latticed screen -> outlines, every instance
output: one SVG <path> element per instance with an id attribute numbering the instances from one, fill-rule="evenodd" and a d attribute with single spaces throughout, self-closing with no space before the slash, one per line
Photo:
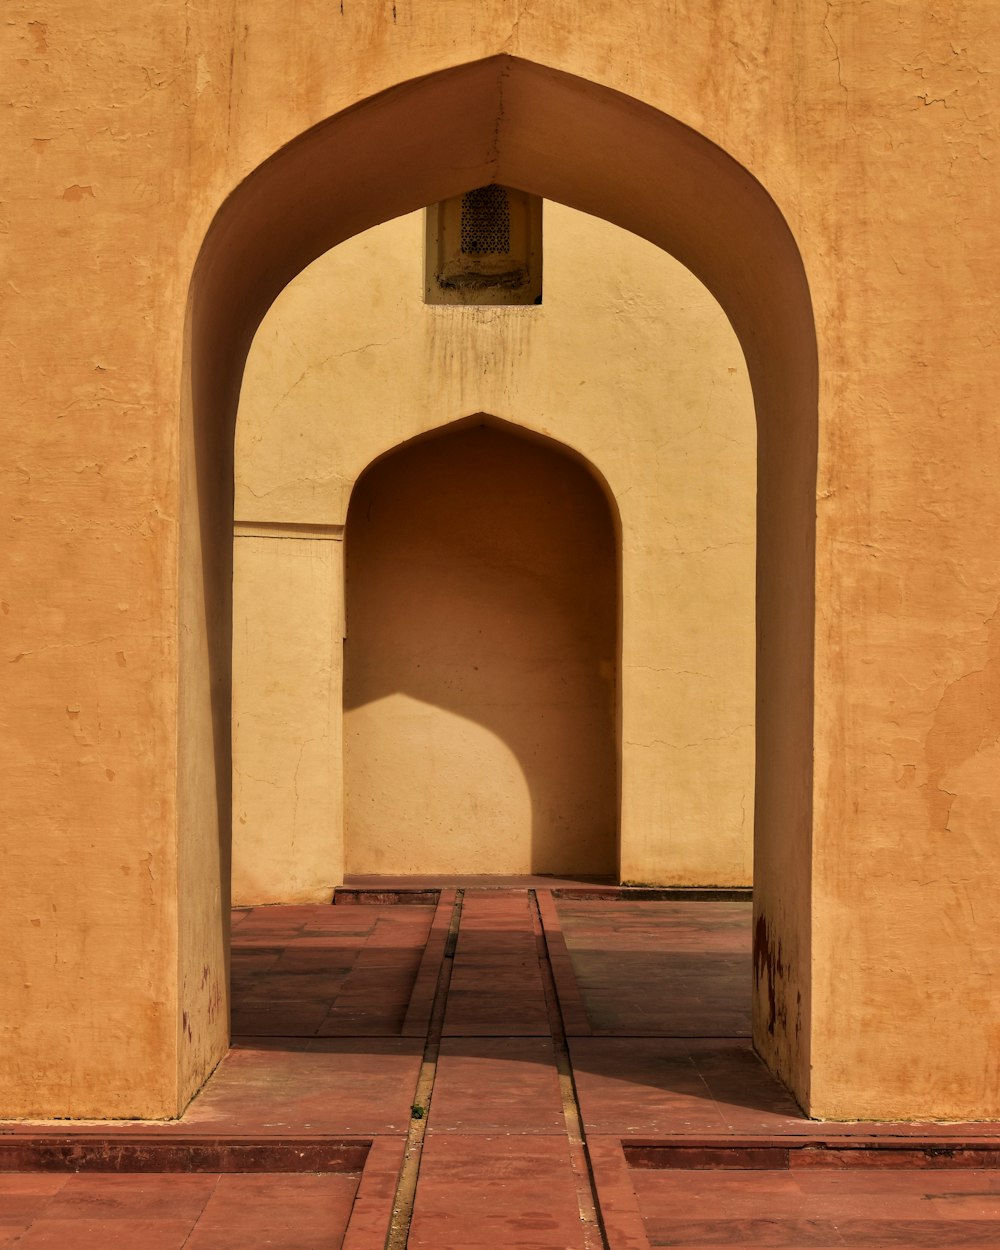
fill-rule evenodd
<path id="1" fill-rule="evenodd" d="M 528 193 L 496 184 L 477 187 L 428 208 L 426 221 L 425 298 L 429 303 L 499 305 L 541 303 L 542 200 Z"/>
<path id="2" fill-rule="evenodd" d="M 461 223 L 461 253 L 468 255 L 505 254 L 511 251 L 510 207 L 507 189 L 495 183 L 468 191 L 462 198 Z"/>

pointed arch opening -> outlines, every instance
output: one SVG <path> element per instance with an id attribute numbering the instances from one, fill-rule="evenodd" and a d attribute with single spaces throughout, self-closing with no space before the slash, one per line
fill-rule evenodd
<path id="1" fill-rule="evenodd" d="M 182 436 L 178 752 L 178 884 L 184 1029 L 180 1036 L 182 1094 L 197 1087 L 228 1041 L 216 994 L 225 969 L 231 762 L 230 708 L 233 433 L 243 365 L 256 327 L 280 289 L 318 255 L 373 224 L 493 181 L 559 201 L 645 237 L 684 263 L 720 301 L 739 337 L 749 369 L 758 423 L 757 738 L 755 885 L 755 1038 L 758 1050 L 808 1107 L 816 428 L 816 343 L 807 283 L 796 244 L 776 204 L 746 169 L 702 135 L 640 101 L 574 76 L 502 55 L 403 84 L 335 116 L 292 141 L 239 185 L 220 210 L 202 248 L 190 291 Z"/>
<path id="2" fill-rule="evenodd" d="M 344 676 L 345 862 L 348 873 L 615 875 L 617 868 L 617 765 L 618 547 L 611 503 L 592 472 L 565 448 L 503 422 L 482 416 L 461 421 L 397 447 L 363 472 L 352 493 L 345 534 L 346 635 Z"/>

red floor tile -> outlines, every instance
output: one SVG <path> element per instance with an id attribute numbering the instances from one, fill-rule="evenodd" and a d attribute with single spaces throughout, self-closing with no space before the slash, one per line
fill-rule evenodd
<path id="1" fill-rule="evenodd" d="M 254 1039 L 238 1040 L 178 1125 L 176 1130 L 220 1133 L 360 1135 L 406 1132 L 424 1047 L 419 1039 L 375 1038 L 367 1039 L 271 1039 L 268 1045 Z"/>
<path id="2" fill-rule="evenodd" d="M 139 1250 L 336 1250 L 342 1246 L 358 1187 L 359 1173 L 326 1173 L 318 1175 L 254 1174 L 94 1174 L 48 1177 L 0 1176 L 0 1244 L 36 1250 L 96 1250 L 119 1246 Z M 24 1207 L 24 1198 L 34 1200 L 35 1208 Z"/>
<path id="3" fill-rule="evenodd" d="M 19 1222 L 23 1219 L 31 1219 L 41 1212 L 66 1184 L 69 1177 L 65 1175 L 15 1173 L 6 1175 L 0 1174 L 0 1225 Z"/>
<path id="4" fill-rule="evenodd" d="M 406 1145 L 402 1137 L 376 1137 L 371 1145 L 354 1201 L 344 1241 L 344 1250 L 384 1250 L 392 1219 L 394 1200 Z"/>
<path id="5" fill-rule="evenodd" d="M 866 1250 L 870 1247 L 996 1247 L 1000 1242 L 1000 1172 L 861 1168 L 857 1169 L 782 1171 L 632 1171 L 633 1183 L 651 1245 L 703 1249 L 739 1246 L 753 1250 L 775 1247 L 810 1247 L 822 1250 Z"/>
<path id="6" fill-rule="evenodd" d="M 193 1226 L 188 1220 L 147 1220 L 136 1218 L 108 1219 L 93 1219 L 89 1217 L 79 1217 L 72 1219 L 41 1219 L 33 1223 L 15 1244 L 18 1250 L 118 1250 L 182 1250 Z"/>
<path id="7" fill-rule="evenodd" d="M 585 1242 L 568 1146 L 565 1137 L 518 1137 L 453 1136 L 442 1134 L 429 1138 L 425 1146 L 408 1246 L 413 1250 L 584 1250 Z"/>
<path id="8" fill-rule="evenodd" d="M 164 1219 L 189 1220 L 193 1226 L 215 1190 L 218 1178 L 211 1174 L 181 1175 L 169 1174 L 83 1174 L 70 1175 L 61 1189 L 48 1203 L 45 1210 L 46 1219 L 59 1220 L 90 1219 L 102 1221 L 121 1218 L 152 1220 Z"/>
<path id="9" fill-rule="evenodd" d="M 434 914 L 431 908 L 402 905 L 339 907 L 326 905 L 250 908 L 233 933 L 231 1027 L 235 1036 L 398 1036 L 403 1028 Z"/>
<path id="10" fill-rule="evenodd" d="M 334 1174 L 316 1175 L 222 1175 L 184 1250 L 262 1250 L 266 1247 L 276 1250 L 341 1250 L 359 1181 L 358 1174 Z"/>
<path id="11" fill-rule="evenodd" d="M 559 900 L 556 904 L 560 925 L 592 1032 L 596 1034 L 631 1036 L 750 1036 L 751 903 L 719 901 L 703 902 L 648 901 L 618 902 Z"/>
<path id="12" fill-rule="evenodd" d="M 498 891 L 465 894 L 444 1024 L 444 1036 L 549 1036 L 550 1028 L 538 956 L 539 941 L 526 892 Z"/>
<path id="13" fill-rule="evenodd" d="M 650 1250 L 648 1237 L 633 1182 L 632 1172 L 626 1162 L 620 1139 L 616 1137 L 603 1137 L 591 1134 L 588 1138 L 588 1150 L 602 1221 L 606 1243 L 610 1250 Z"/>
<path id="14" fill-rule="evenodd" d="M 666 1136 L 681 1134 L 809 1132 L 809 1124 L 785 1089 L 767 1070 L 743 1039 L 649 1039 L 573 1038 L 568 1042 L 586 1130 L 602 1134 Z"/>
<path id="15" fill-rule="evenodd" d="M 565 1123 L 553 1046 L 550 1038 L 507 1038 L 445 1039 L 441 1046 L 428 1125 L 428 1132 L 476 1133 L 553 1134 L 564 1132 Z"/>
<path id="16" fill-rule="evenodd" d="M 424 1037 L 430 1025 L 432 1011 L 443 962 L 445 958 L 449 933 L 455 909 L 456 893 L 455 889 L 442 889 L 439 893 L 429 934 L 415 979 L 401 1030 L 402 1035 Z"/>

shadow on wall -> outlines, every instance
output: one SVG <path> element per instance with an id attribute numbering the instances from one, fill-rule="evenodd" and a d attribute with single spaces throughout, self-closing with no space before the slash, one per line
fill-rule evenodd
<path id="1" fill-rule="evenodd" d="M 352 494 L 346 533 L 347 639 L 345 657 L 345 841 L 348 872 L 455 872 L 615 874 L 617 865 L 617 796 L 616 697 L 618 588 L 616 528 L 608 500 L 595 477 L 572 455 L 499 423 L 476 418 L 400 447 L 368 468 Z"/>

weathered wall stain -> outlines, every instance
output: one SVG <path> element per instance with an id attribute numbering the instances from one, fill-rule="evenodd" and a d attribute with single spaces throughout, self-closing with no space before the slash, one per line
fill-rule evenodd
<path id="1" fill-rule="evenodd" d="M 781 941 L 772 939 L 767 918 L 762 912 L 756 919 L 753 936 L 753 968 L 758 998 L 767 997 L 767 1016 L 766 1025 L 769 1035 L 774 1036 L 779 1026 L 784 1034 L 787 1020 L 787 1009 L 785 998 L 787 986 L 786 967 L 783 959 Z"/>

